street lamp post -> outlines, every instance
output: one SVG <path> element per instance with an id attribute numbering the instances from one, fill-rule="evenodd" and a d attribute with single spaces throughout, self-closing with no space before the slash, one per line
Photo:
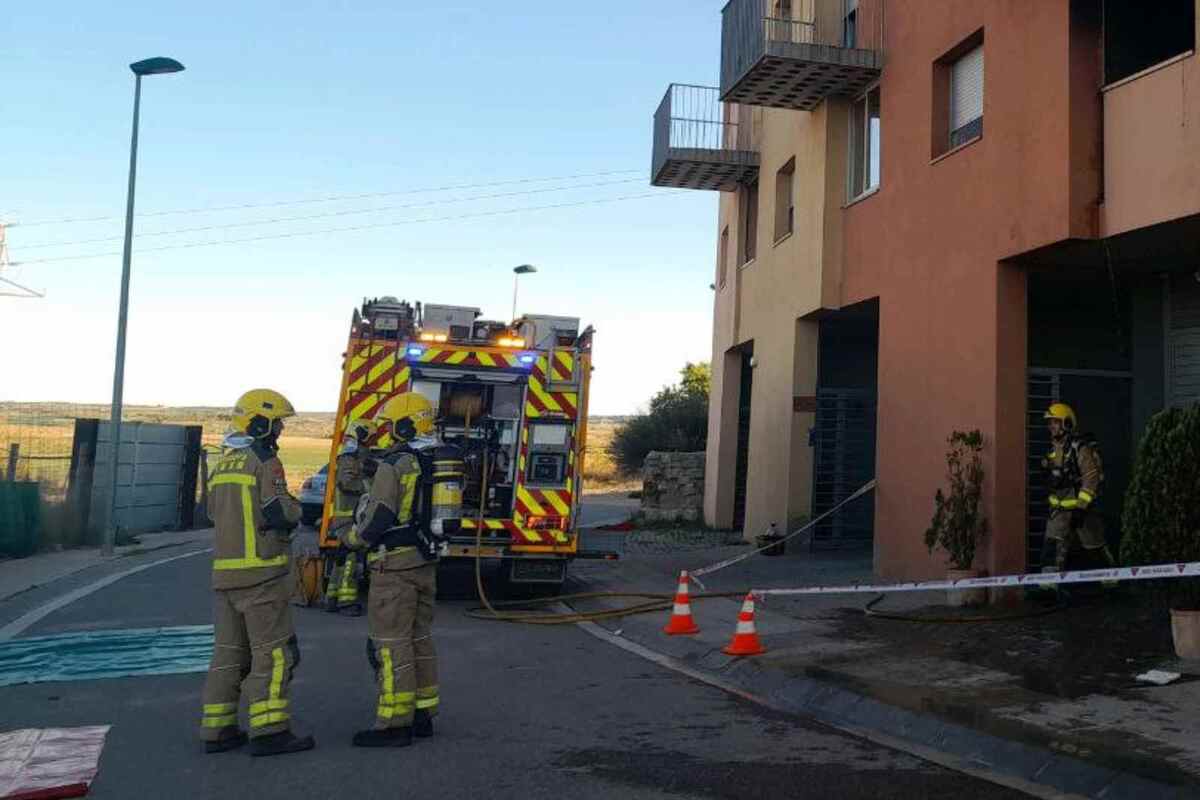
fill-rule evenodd
<path id="1" fill-rule="evenodd" d="M 528 264 L 523 264 L 513 268 L 514 276 L 514 288 L 513 297 L 512 320 L 516 321 L 517 308 L 518 286 L 519 277 L 524 274 L 537 273 L 537 269 L 532 265 Z"/>
<path id="2" fill-rule="evenodd" d="M 116 511 L 126 338 L 136 171 L 141 84 L 143 76 L 180 72 L 185 68 L 182 64 L 170 58 L 156 57 L 131 64 L 130 68 L 135 75 L 135 91 L 131 140 L 121 283 L 110 430 L 111 450 L 109 475 L 110 494 L 102 553 L 106 556 L 112 555 L 115 544 L 117 524 Z"/>

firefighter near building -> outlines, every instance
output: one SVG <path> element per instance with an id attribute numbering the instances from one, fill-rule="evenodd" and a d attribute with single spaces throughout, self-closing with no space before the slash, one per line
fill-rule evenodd
<path id="1" fill-rule="evenodd" d="M 581 549 L 578 525 L 592 356 L 592 328 L 580 331 L 577 318 L 527 314 L 509 323 L 484 320 L 478 308 L 415 303 L 385 297 L 365 301 L 353 314 L 345 353 L 319 541 L 325 563 L 323 589 L 343 587 L 344 558 L 339 558 L 337 493 L 340 445 L 355 420 L 373 419 L 389 399 L 406 391 L 425 397 L 433 408 L 437 444 L 457 448 L 462 464 L 462 522 L 457 531 L 438 535 L 441 559 L 498 559 L 506 583 L 561 587 L 571 559 L 613 555 Z M 365 444 L 377 453 L 391 446 L 386 429 L 376 430 Z"/>

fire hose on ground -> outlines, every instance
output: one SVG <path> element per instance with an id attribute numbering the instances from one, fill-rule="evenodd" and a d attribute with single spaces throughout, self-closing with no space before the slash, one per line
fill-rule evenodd
<path id="1" fill-rule="evenodd" d="M 541 625 L 569 625 L 584 622 L 596 622 L 649 613 L 671 610 L 675 597 L 673 593 L 618 592 L 612 591 L 586 592 L 523 600 L 492 602 L 486 593 L 482 575 L 483 499 L 486 495 L 486 456 L 485 452 L 484 484 L 481 493 L 481 503 L 476 528 L 475 569 L 476 589 L 483 607 L 469 609 L 466 613 L 471 619 Z M 851 502 L 873 490 L 877 481 L 872 480 L 828 510 L 794 531 L 767 544 L 730 558 L 689 572 L 689 576 L 703 589 L 700 577 L 732 566 L 807 532 Z M 548 612 L 500 610 L 520 606 L 544 606 L 597 600 L 638 600 L 626 606 L 590 611 Z M 726 592 L 702 592 L 690 595 L 690 600 L 725 599 L 739 599 L 745 597 L 749 589 Z"/>

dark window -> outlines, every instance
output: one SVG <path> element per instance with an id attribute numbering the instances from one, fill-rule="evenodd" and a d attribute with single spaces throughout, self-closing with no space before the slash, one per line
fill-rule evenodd
<path id="1" fill-rule="evenodd" d="M 1195 48 L 1195 22 L 1196 6 L 1193 0 L 1104 0 L 1104 47 L 1105 83 L 1114 83 Z"/>
<path id="2" fill-rule="evenodd" d="M 755 259 L 756 253 L 758 210 L 758 182 L 754 181 L 743 189 L 740 207 L 741 220 L 742 258 L 741 263 L 745 264 Z"/>
<path id="3" fill-rule="evenodd" d="M 795 168 L 795 158 L 793 156 L 776 174 L 776 194 L 774 239 L 778 240 L 793 232 L 794 226 L 794 214 L 793 183 Z"/>

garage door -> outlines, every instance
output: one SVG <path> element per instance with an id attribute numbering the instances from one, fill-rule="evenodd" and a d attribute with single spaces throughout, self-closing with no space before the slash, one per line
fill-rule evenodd
<path id="1" fill-rule="evenodd" d="M 1172 280 L 1170 320 L 1170 393 L 1172 406 L 1184 406 L 1200 402 L 1200 285 L 1191 274 L 1177 276 Z"/>

